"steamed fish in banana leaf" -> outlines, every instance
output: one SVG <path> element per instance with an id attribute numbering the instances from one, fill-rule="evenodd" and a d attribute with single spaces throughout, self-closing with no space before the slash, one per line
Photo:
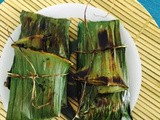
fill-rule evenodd
<path id="1" fill-rule="evenodd" d="M 68 74 L 68 70 L 71 64 L 71 62 L 67 59 L 69 55 L 68 34 L 69 20 L 65 19 L 56 19 L 47 17 L 37 14 L 23 11 L 21 15 L 21 22 L 22 22 L 20 39 L 12 45 L 15 51 L 15 55 L 13 63 L 12 68 L 9 74 L 9 78 L 11 79 L 10 93 L 9 104 L 7 114 L 7 120 L 14 119 L 20 120 L 27 119 L 50 119 L 56 116 L 60 116 L 62 103 L 66 103 L 66 75 Z"/>
<path id="2" fill-rule="evenodd" d="M 89 21 L 85 22 L 81 22 L 78 27 L 79 27 L 78 34 L 77 69 L 77 73 L 73 76 L 78 82 L 78 89 L 82 91 L 79 92 L 80 106 L 80 110 L 76 113 L 80 115 L 80 119 L 89 120 L 98 120 L 96 119 L 105 120 L 114 120 L 127 119 L 131 119 L 129 105 L 129 96 L 128 85 L 127 72 L 125 58 L 125 46 L 121 43 L 119 23 L 118 19 L 113 21 L 107 21 L 109 22 L 103 21 L 93 22 Z"/>
<path id="3" fill-rule="evenodd" d="M 42 35 L 44 36 L 41 44 L 42 46 L 42 48 L 38 50 L 41 50 L 52 53 L 56 54 L 63 57 L 68 58 L 69 54 L 69 27 L 70 21 L 67 19 L 57 19 L 44 16 L 39 14 L 34 14 L 36 13 L 30 12 L 22 11 L 20 18 L 21 22 L 21 31 L 20 38 L 23 38 L 36 35 Z"/>
<path id="4" fill-rule="evenodd" d="M 21 31 L 20 38 L 30 37 L 30 43 L 26 43 L 29 44 L 31 44 L 33 38 L 31 37 L 37 35 L 39 35 L 36 37 L 41 37 L 42 40 L 40 42 L 42 43 L 34 43 L 36 44 L 40 44 L 39 48 L 33 48 L 37 50 L 42 50 L 51 53 L 53 53 L 66 58 L 68 59 L 69 57 L 69 27 L 70 21 L 67 19 L 55 19 L 31 12 L 22 11 L 20 18 L 22 24 L 21 29 L 22 33 Z M 67 94 L 65 89 L 64 94 L 62 104 L 62 106 L 66 106 L 67 102 Z M 66 87 L 64 88 L 67 89 Z M 35 42 L 34 40 L 33 42 Z"/>

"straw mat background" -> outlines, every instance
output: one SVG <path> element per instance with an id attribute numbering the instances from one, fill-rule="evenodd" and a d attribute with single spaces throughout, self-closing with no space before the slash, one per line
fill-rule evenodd
<path id="1" fill-rule="evenodd" d="M 100 9 L 108 11 L 119 19 L 120 19 L 125 27 L 130 33 L 138 49 L 140 56 L 142 64 L 142 84 L 140 93 L 139 98 L 133 111 L 132 110 L 133 120 L 160 120 L 160 29 L 157 28 L 156 24 L 152 18 L 144 8 L 135 0 L 92 0 L 91 5 L 96 7 Z M 86 4 L 86 0 L 7 0 L 0 5 L 0 56 L 4 46 L 9 36 L 7 29 L 12 33 L 16 27 L 20 24 L 19 16 L 21 11 L 24 10 L 31 11 L 35 12 L 43 8 L 61 3 L 82 3 Z M 70 36 L 73 38 L 76 38 L 76 19 L 71 26 L 71 32 Z M 5 110 L 3 108 L 2 102 L 0 102 L 0 120 L 5 120 L 6 114 Z M 60 119 L 65 119 L 63 115 Z"/>

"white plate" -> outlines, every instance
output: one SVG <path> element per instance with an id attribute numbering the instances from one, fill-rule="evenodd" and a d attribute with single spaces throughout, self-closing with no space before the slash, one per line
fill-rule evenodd
<path id="1" fill-rule="evenodd" d="M 121 24 L 120 29 L 121 37 L 123 44 L 127 46 L 126 53 L 127 64 L 128 74 L 128 78 L 130 82 L 129 87 L 129 88 L 131 95 L 130 106 L 131 104 L 131 110 L 133 110 L 139 94 L 141 85 L 141 64 L 137 49 L 133 41 L 133 40 L 129 34 L 129 33 Z M 13 60 L 14 55 L 13 50 L 11 47 L 11 43 L 13 42 L 9 38 L 3 50 L 2 57 L 1 55 L 0 62 L 0 95 L 2 99 L 4 106 L 6 111 L 8 107 L 9 95 L 9 90 L 5 87 L 4 86 L 4 81 L 6 80 L 7 76 L 7 71 L 9 71 L 11 67 Z M 86 5 L 80 4 L 76 4 L 72 3 L 74 4 L 61 4 L 53 6 L 48 7 L 41 10 L 38 13 L 48 16 L 56 18 L 72 18 L 70 17 L 77 18 L 84 18 L 84 12 Z M 109 14 L 108 15 L 107 14 L 107 12 L 101 10 L 91 6 L 89 6 L 87 10 L 87 19 L 94 21 L 106 20 L 104 21 L 112 20 L 116 19 L 116 18 Z M 18 26 L 11 36 L 14 40 L 17 40 L 19 36 L 20 32 L 20 26 Z M 107 15 L 107 17 L 105 17 L 106 15 Z"/>

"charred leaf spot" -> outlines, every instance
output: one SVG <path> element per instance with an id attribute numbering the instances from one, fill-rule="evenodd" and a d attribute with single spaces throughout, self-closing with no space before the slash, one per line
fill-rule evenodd
<path id="1" fill-rule="evenodd" d="M 31 41 L 35 39 L 35 36 L 31 36 L 30 35 L 29 40 L 31 40 Z"/>
<path id="2" fill-rule="evenodd" d="M 29 23 L 33 20 L 32 19 L 31 17 L 27 17 L 26 19 L 28 24 Z"/>
<path id="3" fill-rule="evenodd" d="M 42 50 L 46 52 L 46 51 L 49 52 L 48 49 L 51 48 L 51 43 L 52 45 L 51 41 L 52 43 L 51 37 L 52 39 L 52 35 L 50 34 L 46 35 L 48 36 L 45 35 L 42 40 Z"/>
<path id="4" fill-rule="evenodd" d="M 80 76 L 80 78 L 84 78 L 87 74 L 88 73 L 88 69 L 81 71 L 75 74 L 74 77 L 74 78 L 78 79 Z"/>
<path id="5" fill-rule="evenodd" d="M 111 55 L 114 60 L 114 49 L 112 47 L 111 51 Z"/>
<path id="6" fill-rule="evenodd" d="M 42 80 L 42 83 L 45 87 L 46 85 L 45 79 L 43 82 Z"/>
<path id="7" fill-rule="evenodd" d="M 50 58 L 46 58 L 47 61 L 51 59 Z"/>
<path id="8" fill-rule="evenodd" d="M 4 82 L 4 86 L 8 88 L 9 89 L 10 89 L 11 77 L 8 77 L 6 81 Z"/>
<path id="9" fill-rule="evenodd" d="M 39 27 L 43 29 L 42 30 L 46 29 L 46 22 L 43 18 L 42 21 L 40 25 L 42 25 Z"/>
<path id="10" fill-rule="evenodd" d="M 98 99 L 97 102 L 97 107 L 103 107 L 107 105 L 108 103 L 107 99 L 104 97 L 102 97 Z"/>
<path id="11" fill-rule="evenodd" d="M 51 39 L 49 46 L 50 48 L 54 46 L 54 43 Z"/>
<path id="12" fill-rule="evenodd" d="M 31 17 L 27 17 L 26 19 L 28 23 L 32 21 L 32 18 Z"/>
<path id="13" fill-rule="evenodd" d="M 18 44 L 16 45 L 20 48 L 26 48 L 25 45 L 26 44 Z"/>
<path id="14" fill-rule="evenodd" d="M 107 45 L 109 41 L 108 40 L 108 35 L 106 30 L 104 29 L 100 30 L 98 33 L 99 45 L 100 45 L 101 49 L 105 49 L 105 48 Z"/>
<path id="15" fill-rule="evenodd" d="M 108 85 L 109 79 L 107 77 L 103 76 L 96 78 L 104 83 L 106 83 L 106 85 Z"/>
<path id="16" fill-rule="evenodd" d="M 114 83 L 119 83 L 120 81 L 119 77 L 114 77 L 113 80 Z"/>
<path id="17" fill-rule="evenodd" d="M 47 39 L 44 37 L 42 40 L 42 49 L 45 51 L 47 51 Z"/>
<path id="18" fill-rule="evenodd" d="M 38 86 L 44 93 L 45 89 L 44 86 L 42 84 L 38 84 Z"/>
<path id="19" fill-rule="evenodd" d="M 123 80 L 119 77 L 113 77 L 113 82 L 116 83 L 120 84 L 124 84 Z"/>
<path id="20" fill-rule="evenodd" d="M 26 20 L 26 25 L 29 27 L 32 20 L 32 18 L 31 17 L 27 17 Z"/>

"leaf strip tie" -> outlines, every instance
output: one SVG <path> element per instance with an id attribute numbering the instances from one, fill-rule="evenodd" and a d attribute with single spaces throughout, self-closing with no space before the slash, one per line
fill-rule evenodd
<path id="1" fill-rule="evenodd" d="M 64 74 L 55 74 L 45 75 L 46 74 L 41 75 L 35 74 L 31 75 L 33 74 L 29 75 L 22 75 L 15 73 L 8 73 L 8 77 L 17 78 L 24 78 L 22 79 L 28 78 L 32 78 L 30 79 L 36 78 L 34 79 L 39 78 L 51 77 L 56 76 L 64 76 L 68 75 L 68 73 Z"/>
<path id="2" fill-rule="evenodd" d="M 117 46 L 107 47 L 103 49 L 95 49 L 91 51 L 76 51 L 76 53 L 87 54 L 92 54 L 106 51 L 107 50 L 113 49 L 126 48 L 126 46 L 122 46 L 124 45 L 120 46 Z"/>

